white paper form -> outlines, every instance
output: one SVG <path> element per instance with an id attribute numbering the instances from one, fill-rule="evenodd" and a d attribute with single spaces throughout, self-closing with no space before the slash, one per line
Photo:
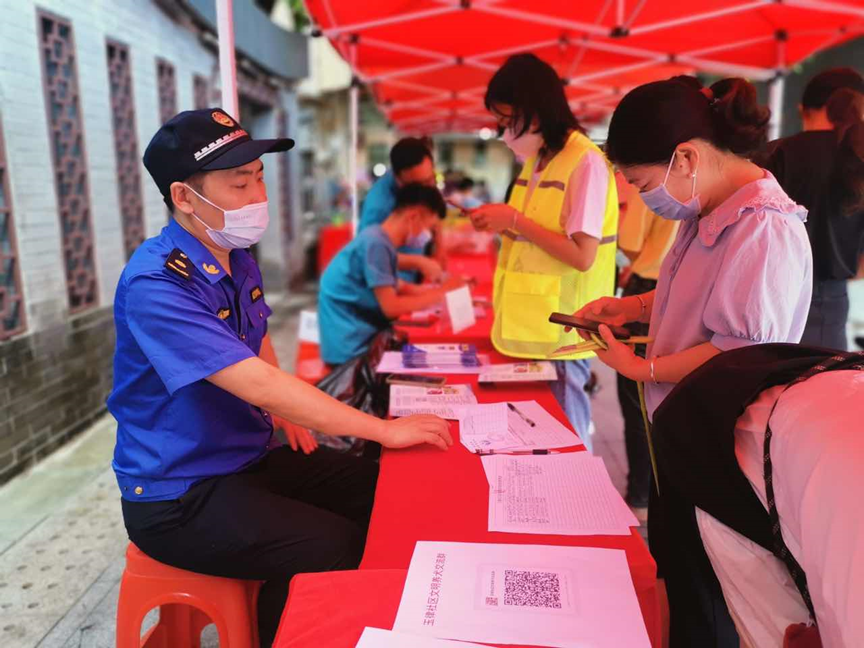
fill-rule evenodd
<path id="1" fill-rule="evenodd" d="M 492 365 L 478 376 L 478 381 L 482 383 L 509 382 L 548 381 L 557 380 L 557 376 L 553 363 L 546 361 L 537 362 L 523 362 Z"/>
<path id="2" fill-rule="evenodd" d="M 602 461 L 586 452 L 577 452 L 547 456 L 509 456 L 505 455 L 485 456 L 482 460 L 490 487 L 488 522 L 489 531 L 516 533 L 565 535 L 630 535 L 630 526 L 638 526 L 638 521 L 615 489 Z"/>
<path id="3" fill-rule="evenodd" d="M 512 446 L 518 442 L 518 438 L 510 434 L 508 419 L 508 408 L 506 403 L 496 403 L 492 404 L 482 404 L 463 407 L 460 421 L 460 442 L 472 452 L 493 450 Z"/>
<path id="4" fill-rule="evenodd" d="M 433 374 L 477 374 L 484 370 L 484 368 L 489 366 L 490 362 L 488 355 L 478 354 L 480 366 L 459 366 L 449 364 L 445 367 L 432 366 L 419 368 L 406 368 L 403 363 L 402 358 L 402 353 L 398 351 L 387 351 L 382 354 L 382 358 L 376 369 L 377 373 Z"/>
<path id="5" fill-rule="evenodd" d="M 580 437 L 556 419 L 541 405 L 535 401 L 514 401 L 508 403 L 508 429 L 512 438 L 516 441 L 515 445 L 498 448 L 507 451 L 521 451 L 570 447 L 583 444 Z"/>
<path id="6" fill-rule="evenodd" d="M 445 298 L 447 309 L 453 332 L 458 333 L 474 325 L 476 320 L 470 289 L 467 285 L 457 289 L 446 293 Z"/>
<path id="7" fill-rule="evenodd" d="M 457 420 L 461 418 L 462 406 L 476 404 L 476 397 L 469 385 L 446 385 L 431 387 L 396 385 L 390 385 L 390 396 L 389 415 L 395 417 L 408 416 L 414 414 L 434 414 L 443 418 Z"/>
<path id="8" fill-rule="evenodd" d="M 530 545 L 417 542 L 394 626 L 395 631 L 441 638 L 489 643 L 522 644 L 563 648 L 650 648 L 650 643 L 641 614 L 624 551 L 611 549 Z"/>
<path id="9" fill-rule="evenodd" d="M 489 648 L 479 644 L 453 641 L 395 632 L 388 630 L 366 627 L 355 648 Z"/>

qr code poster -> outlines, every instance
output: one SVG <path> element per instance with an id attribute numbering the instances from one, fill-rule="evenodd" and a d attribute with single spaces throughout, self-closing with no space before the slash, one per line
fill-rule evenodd
<path id="1" fill-rule="evenodd" d="M 521 612 L 561 614 L 559 613 L 573 614 L 575 610 L 574 602 L 575 588 L 571 587 L 572 575 L 569 570 L 498 565 L 480 565 L 478 571 L 478 585 L 477 608 L 484 610 L 498 610 L 505 611 L 509 614 Z"/>

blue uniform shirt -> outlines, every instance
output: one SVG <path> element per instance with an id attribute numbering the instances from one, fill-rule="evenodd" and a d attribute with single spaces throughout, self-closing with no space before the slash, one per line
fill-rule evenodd
<path id="1" fill-rule="evenodd" d="M 396 207 L 396 194 L 399 188 L 392 170 L 388 172 L 375 182 L 366 196 L 362 205 L 359 227 L 360 233 L 369 226 L 382 224 Z M 419 273 L 412 271 L 403 271 L 398 274 L 404 281 L 415 282 L 419 280 Z M 423 255 L 426 250 L 404 246 L 397 251 L 402 254 L 410 254 Z"/>
<path id="2" fill-rule="evenodd" d="M 390 322 L 381 310 L 374 292 L 375 288 L 386 286 L 397 286 L 397 253 L 393 244 L 379 224 L 365 229 L 337 254 L 327 267 L 321 279 L 319 296 L 318 315 L 320 334 L 321 358 L 329 364 L 341 364 L 367 351 L 370 343 L 376 334 L 389 326 Z"/>
<path id="3" fill-rule="evenodd" d="M 135 252 L 120 277 L 114 301 L 116 336 L 113 390 L 106 404 L 119 423 L 113 463 L 122 497 L 136 502 L 176 499 L 197 481 L 238 471 L 260 459 L 266 453 L 274 429 L 268 414 L 204 380 L 209 376 L 233 364 L 258 355 L 271 311 L 264 300 L 261 274 L 250 252 L 236 249 L 230 253 L 232 277 L 228 275 L 204 245 L 173 220 L 159 235 L 144 242 Z"/>

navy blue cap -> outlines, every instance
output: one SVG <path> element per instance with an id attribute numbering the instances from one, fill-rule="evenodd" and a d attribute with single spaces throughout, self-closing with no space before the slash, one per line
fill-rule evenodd
<path id="1" fill-rule="evenodd" d="M 294 141 L 288 138 L 253 140 L 243 126 L 220 108 L 212 108 L 181 112 L 163 125 L 152 138 L 143 156 L 144 164 L 166 201 L 170 200 L 170 187 L 173 182 L 181 182 L 199 172 L 235 168 L 253 161 L 266 153 L 287 151 L 294 146 Z"/>

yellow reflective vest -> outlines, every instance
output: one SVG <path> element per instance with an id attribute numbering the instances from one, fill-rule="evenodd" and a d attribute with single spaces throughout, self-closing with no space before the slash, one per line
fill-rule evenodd
<path id="1" fill-rule="evenodd" d="M 537 359 L 548 358 L 555 349 L 582 341 L 575 332 L 565 333 L 563 327 L 547 322 L 551 312 L 573 313 L 589 302 L 614 293 L 615 261 L 618 220 L 618 200 L 613 170 L 607 161 L 609 176 L 601 240 L 593 266 L 586 272 L 582 272 L 556 259 L 517 233 L 507 230 L 502 233 L 502 243 L 494 280 L 493 304 L 495 316 L 491 338 L 497 351 L 509 356 Z M 587 151 L 601 152 L 587 137 L 574 130 L 565 146 L 547 165 L 526 203 L 526 195 L 536 162 L 535 158 L 527 159 L 515 184 L 508 204 L 542 227 L 561 235 L 566 234 L 561 224 L 561 213 L 569 179 Z M 561 356 L 555 359 L 576 359 L 592 357 L 593 352 Z"/>

